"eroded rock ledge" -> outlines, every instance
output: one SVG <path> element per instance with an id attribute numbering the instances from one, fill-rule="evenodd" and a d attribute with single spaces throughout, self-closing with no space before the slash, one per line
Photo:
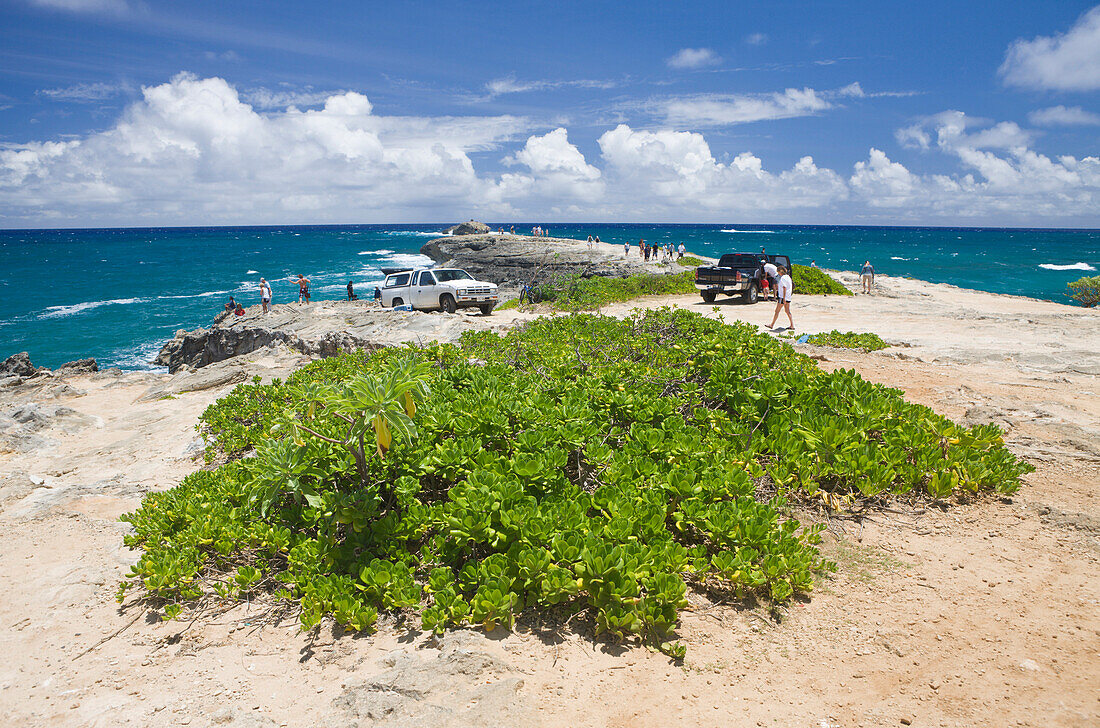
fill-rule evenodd
<path id="1" fill-rule="evenodd" d="M 643 261 L 639 255 L 637 241 L 632 244 L 629 253 L 625 256 L 622 245 L 602 244 L 595 245 L 579 240 L 491 233 L 458 235 L 433 239 L 422 246 L 421 252 L 440 265 L 462 268 L 479 279 L 488 280 L 508 288 L 517 288 L 537 275 L 542 281 L 552 276 L 576 273 L 585 276 L 621 277 L 641 273 L 678 273 L 688 269 L 671 262 Z"/>
<path id="2" fill-rule="evenodd" d="M 472 311 L 451 315 L 435 312 L 397 312 L 381 308 L 370 301 L 321 301 L 304 306 L 285 304 L 273 306 L 267 315 L 259 306 L 250 307 L 244 316 L 219 316 L 211 327 L 180 331 L 164 345 L 154 362 L 174 373 L 186 367 L 194 369 L 279 344 L 312 357 L 328 357 L 357 350 L 369 350 L 411 342 L 454 341 L 466 330 L 492 328 L 493 319 Z"/>

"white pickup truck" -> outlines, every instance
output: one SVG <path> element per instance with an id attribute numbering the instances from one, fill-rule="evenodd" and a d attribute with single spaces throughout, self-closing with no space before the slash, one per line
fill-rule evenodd
<path id="1" fill-rule="evenodd" d="M 476 280 L 462 269 L 416 269 L 391 273 L 387 275 L 381 289 L 382 307 L 396 307 L 407 306 L 417 310 L 428 310 L 441 309 L 449 314 L 461 308 L 478 307 L 484 315 L 489 315 L 499 301 L 497 285 Z"/>

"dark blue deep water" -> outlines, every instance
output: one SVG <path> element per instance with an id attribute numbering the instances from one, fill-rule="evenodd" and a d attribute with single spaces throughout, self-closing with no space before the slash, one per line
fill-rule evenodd
<path id="1" fill-rule="evenodd" d="M 296 299 L 296 287 L 288 278 L 300 271 L 312 279 L 314 299 L 343 298 L 347 281 L 354 280 L 361 294 L 369 295 L 383 267 L 420 262 L 419 247 L 440 232 L 442 225 L 423 225 L 313 226 L 0 231 L 0 358 L 25 349 L 36 364 L 53 367 L 73 359 L 92 355 L 104 366 L 150 368 L 149 360 L 176 329 L 207 325 L 231 294 L 249 306 L 258 302 L 258 278 L 263 275 L 273 285 L 276 304 Z M 1100 269 L 1100 230 L 1061 230 L 799 226 L 609 224 L 544 224 L 553 236 L 581 238 L 593 233 L 606 242 L 683 241 L 690 251 L 716 256 L 728 251 L 788 253 L 794 262 L 854 271 L 868 257 L 880 273 L 1070 303 L 1065 284 Z M 515 224 L 517 232 L 529 232 L 532 223 Z"/>

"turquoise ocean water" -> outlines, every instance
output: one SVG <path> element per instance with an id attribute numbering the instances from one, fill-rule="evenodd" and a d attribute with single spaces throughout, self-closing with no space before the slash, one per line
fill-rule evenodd
<path id="1" fill-rule="evenodd" d="M 369 296 L 382 268 L 429 262 L 418 253 L 422 244 L 440 233 L 443 225 L 407 225 L 305 226 L 0 231 L 0 358 L 27 349 L 36 364 L 52 367 L 73 359 L 92 355 L 103 365 L 142 370 L 176 329 L 206 326 L 231 294 L 247 305 L 258 303 L 258 278 L 263 275 L 272 284 L 276 304 L 296 300 L 296 287 L 288 278 L 300 271 L 313 280 L 313 299 L 344 298 L 346 282 L 353 279 L 361 296 Z M 590 233 L 612 243 L 646 241 L 684 243 L 689 251 L 716 256 L 726 252 L 786 252 L 794 262 L 855 271 L 868 257 L 880 273 L 1070 303 L 1065 296 L 1066 283 L 1100 269 L 1100 230 L 1076 230 L 727 225 L 543 224 L 554 236 L 584 239 Z M 528 232 L 534 224 L 510 223 L 520 232 Z"/>

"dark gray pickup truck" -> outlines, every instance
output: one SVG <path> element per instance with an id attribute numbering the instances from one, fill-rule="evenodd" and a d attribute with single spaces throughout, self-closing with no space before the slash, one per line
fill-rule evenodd
<path id="1" fill-rule="evenodd" d="M 739 295 L 747 303 L 756 303 L 761 289 L 761 282 L 765 276 L 763 267 L 765 262 L 782 265 L 790 272 L 791 268 L 789 257 L 782 255 L 739 253 L 723 254 L 716 266 L 700 267 L 695 270 L 695 286 L 700 290 L 703 300 L 709 303 L 714 301 L 720 295 Z"/>

